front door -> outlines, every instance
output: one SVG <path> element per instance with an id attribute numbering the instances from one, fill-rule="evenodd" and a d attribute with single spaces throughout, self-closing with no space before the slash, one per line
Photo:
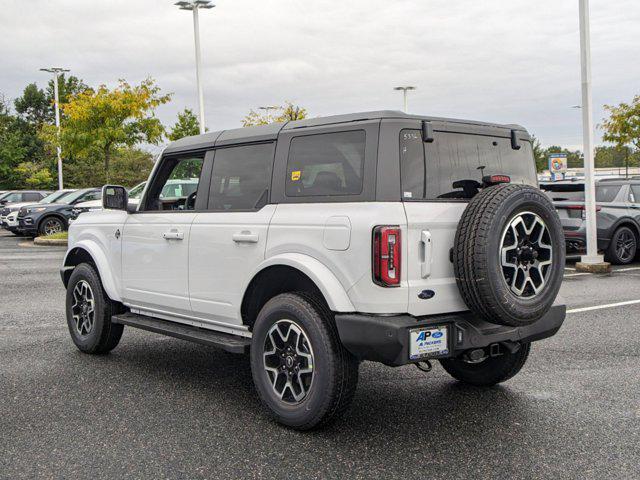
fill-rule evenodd
<path id="1" fill-rule="evenodd" d="M 204 159 L 203 155 L 164 157 L 154 174 L 140 209 L 128 217 L 122 233 L 122 263 L 123 299 L 126 304 L 151 312 L 184 315 L 188 316 L 191 312 L 188 290 L 188 266 L 191 225 L 196 216 L 195 207 L 199 190 L 199 181 Z"/>
<path id="2" fill-rule="evenodd" d="M 254 271 L 264 259 L 269 223 L 277 207 L 268 203 L 275 143 L 260 144 L 231 146 L 216 149 L 213 160 L 213 168 L 207 212 L 197 213 L 191 228 L 189 263 L 189 285 L 191 305 L 194 316 L 219 325 L 241 325 L 240 310 L 244 289 Z"/>

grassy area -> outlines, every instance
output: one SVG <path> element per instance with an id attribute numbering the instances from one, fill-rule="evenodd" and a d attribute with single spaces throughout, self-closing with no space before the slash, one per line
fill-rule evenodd
<path id="1" fill-rule="evenodd" d="M 42 236 L 39 238 L 48 239 L 62 239 L 67 240 L 68 238 L 68 231 L 63 231 L 65 232 L 61 232 L 50 235 Z"/>

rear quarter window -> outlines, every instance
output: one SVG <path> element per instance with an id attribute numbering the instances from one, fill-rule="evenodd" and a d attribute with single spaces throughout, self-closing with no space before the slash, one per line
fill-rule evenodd
<path id="1" fill-rule="evenodd" d="M 363 189 L 363 175 L 365 155 L 365 132 L 361 130 L 320 134 L 296 137 L 292 139 L 288 155 L 285 188 L 286 196 L 291 197 L 324 196 L 359 195 Z"/>
<path id="2" fill-rule="evenodd" d="M 607 203 L 613 202 L 617 196 L 621 188 L 621 185 L 596 185 L 596 202 Z"/>

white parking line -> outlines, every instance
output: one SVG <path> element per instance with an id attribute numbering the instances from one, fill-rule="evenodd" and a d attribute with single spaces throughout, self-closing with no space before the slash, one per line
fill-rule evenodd
<path id="1" fill-rule="evenodd" d="M 566 274 L 564 276 L 565 278 L 570 277 L 580 276 L 585 275 L 591 275 L 591 273 L 585 272 L 580 272 L 582 273 L 578 273 Z"/>
<path id="2" fill-rule="evenodd" d="M 638 300 L 633 300 L 614 303 L 594 306 L 571 309 L 567 310 L 567 313 L 577 313 L 590 311 L 616 307 L 636 304 L 640 304 L 640 299 Z"/>
<path id="3" fill-rule="evenodd" d="M 640 267 L 630 267 L 626 268 L 614 269 L 613 272 L 622 272 L 629 271 L 640 270 Z"/>
<path id="4" fill-rule="evenodd" d="M 565 267 L 565 270 L 575 271 L 577 269 L 575 268 L 569 267 Z"/>

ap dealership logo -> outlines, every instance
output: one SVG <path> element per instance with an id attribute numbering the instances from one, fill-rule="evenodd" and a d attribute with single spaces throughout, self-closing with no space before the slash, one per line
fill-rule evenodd
<path id="1" fill-rule="evenodd" d="M 416 340 L 418 342 L 422 342 L 426 340 L 430 337 L 436 339 L 440 339 L 443 335 L 442 331 L 437 331 L 432 333 L 431 331 L 424 331 L 419 334 L 419 335 Z"/>

